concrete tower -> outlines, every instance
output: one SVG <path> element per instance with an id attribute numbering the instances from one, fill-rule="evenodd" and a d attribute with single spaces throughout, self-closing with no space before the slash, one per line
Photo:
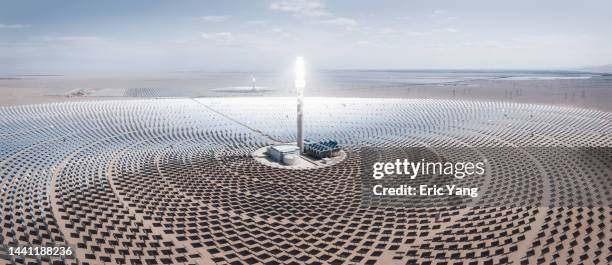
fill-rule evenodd
<path id="1" fill-rule="evenodd" d="M 303 154 L 304 150 L 303 122 L 303 94 L 305 86 L 304 73 L 304 61 L 302 57 L 298 57 L 296 60 L 295 71 L 296 76 L 295 79 L 295 85 L 297 92 L 297 145 L 299 149 L 300 154 Z"/>

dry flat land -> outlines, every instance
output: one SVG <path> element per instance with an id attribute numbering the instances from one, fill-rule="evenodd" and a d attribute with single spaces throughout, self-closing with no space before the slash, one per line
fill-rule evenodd
<path id="1" fill-rule="evenodd" d="M 408 76 L 391 72 L 343 71 L 339 72 L 322 72 L 311 75 L 305 96 L 330 97 L 402 98 L 422 98 L 501 101 L 567 106 L 612 111 L 612 77 L 598 76 L 567 76 L 561 75 L 549 76 L 486 74 L 480 76 L 476 73 L 466 74 L 438 73 L 434 76 L 429 73 L 412 73 Z M 0 106 L 51 102 L 152 97 L 177 97 L 294 96 L 294 91 L 290 77 L 270 72 L 253 74 L 237 72 L 219 73 L 181 72 L 143 75 L 85 76 L 0 76 Z M 250 91 L 252 75 L 257 76 L 256 91 Z"/>

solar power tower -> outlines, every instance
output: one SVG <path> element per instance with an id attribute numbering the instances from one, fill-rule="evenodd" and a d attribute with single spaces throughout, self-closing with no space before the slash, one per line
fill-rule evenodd
<path id="1" fill-rule="evenodd" d="M 297 92 L 297 145 L 299 149 L 300 154 L 304 154 L 304 147 L 303 124 L 303 94 L 305 86 L 304 73 L 304 61 L 302 57 L 297 57 L 295 67 L 295 85 Z"/>

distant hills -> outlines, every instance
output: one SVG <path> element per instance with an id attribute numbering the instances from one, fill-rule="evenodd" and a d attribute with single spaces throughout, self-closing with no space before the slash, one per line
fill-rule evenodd
<path id="1" fill-rule="evenodd" d="M 597 73 L 606 73 L 611 74 L 612 72 L 612 64 L 607 64 L 609 65 L 590 66 L 588 66 L 576 68 L 576 70 L 581 71 Z"/>

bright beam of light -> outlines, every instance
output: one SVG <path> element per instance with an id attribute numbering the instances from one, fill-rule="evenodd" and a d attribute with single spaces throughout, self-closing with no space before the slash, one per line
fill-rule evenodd
<path id="1" fill-rule="evenodd" d="M 295 81 L 295 86 L 298 90 L 303 90 L 305 87 L 305 81 L 304 77 L 305 73 L 304 66 L 304 62 L 303 57 L 297 57 L 295 67 L 295 72 L 296 76 Z"/>

